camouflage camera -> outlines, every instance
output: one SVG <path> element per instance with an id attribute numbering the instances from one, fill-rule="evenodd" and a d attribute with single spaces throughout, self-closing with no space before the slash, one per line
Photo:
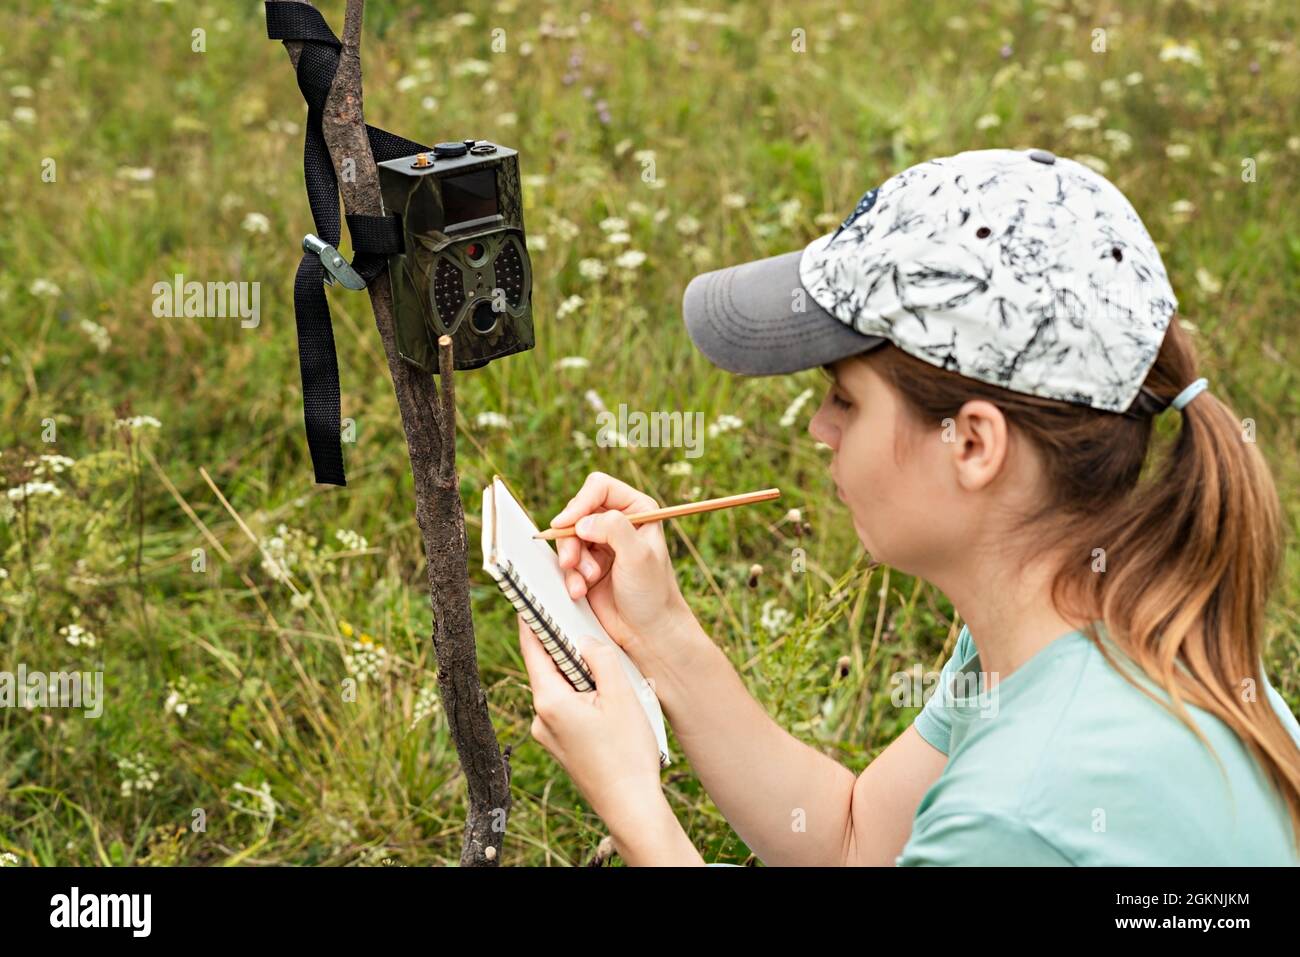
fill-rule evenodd
<path id="1" fill-rule="evenodd" d="M 389 257 L 388 266 L 396 320 L 396 342 L 401 356 L 430 373 L 438 372 L 436 340 L 444 334 L 453 337 L 455 369 L 476 369 L 495 359 L 534 347 L 531 306 L 532 274 L 525 239 L 517 151 L 480 139 L 435 144 L 434 150 L 377 164 L 385 215 L 400 216 L 405 252 Z"/>

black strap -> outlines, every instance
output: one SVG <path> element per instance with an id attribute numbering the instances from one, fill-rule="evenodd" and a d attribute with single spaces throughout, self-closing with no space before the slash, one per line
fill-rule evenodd
<path id="1" fill-rule="evenodd" d="M 340 239 L 340 206 L 337 181 L 323 134 L 321 116 L 338 66 L 342 45 L 317 9 L 307 4 L 280 0 L 265 0 L 268 38 L 303 43 L 297 69 L 298 83 L 308 107 L 304 152 L 304 171 L 307 191 L 317 236 L 337 249 Z M 295 276 L 294 299 L 306 432 L 317 483 L 346 486 L 340 438 L 341 415 L 338 364 L 327 298 L 324 289 L 325 270 L 317 254 L 305 253 Z M 368 283 L 384 272 L 388 256 L 404 249 L 400 224 L 396 216 L 347 215 L 355 256 L 352 266 Z M 430 149 L 426 146 L 368 125 L 367 136 L 376 162 L 382 162 Z"/>

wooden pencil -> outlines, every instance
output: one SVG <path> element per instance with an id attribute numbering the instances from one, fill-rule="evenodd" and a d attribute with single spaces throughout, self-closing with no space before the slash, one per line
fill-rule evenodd
<path id="1" fill-rule="evenodd" d="M 684 503 L 676 505 L 627 515 L 632 525 L 637 526 L 650 522 L 663 520 L 715 510 L 751 504 L 778 498 L 781 491 L 775 487 L 757 491 L 744 493 L 691 503 Z M 574 525 L 554 528 L 549 528 L 534 535 L 535 539 L 552 540 L 576 536 Z"/>

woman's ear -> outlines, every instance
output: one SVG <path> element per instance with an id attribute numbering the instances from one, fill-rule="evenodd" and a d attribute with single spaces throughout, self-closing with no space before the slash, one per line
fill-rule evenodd
<path id="1" fill-rule="evenodd" d="M 968 491 L 977 491 L 990 485 L 1002 469 L 1008 455 L 1009 435 L 1006 418 L 995 404 L 986 400 L 979 399 L 966 401 L 949 427 L 943 430 L 943 440 L 951 445 L 954 474 L 959 486 Z"/>

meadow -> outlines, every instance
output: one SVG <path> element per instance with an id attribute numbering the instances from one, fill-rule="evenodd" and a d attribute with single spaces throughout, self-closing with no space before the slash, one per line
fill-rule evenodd
<path id="1" fill-rule="evenodd" d="M 1266 663 L 1273 685 L 1300 712 L 1300 336 L 1300 69 L 1294 4 L 1265 2 L 1032 0 L 673 4 L 504 1 L 457 6 L 371 0 L 362 51 L 368 122 L 422 141 L 485 137 L 519 149 L 535 283 L 536 349 L 457 376 L 459 455 L 480 671 L 500 743 L 511 748 L 513 800 L 502 863 L 579 867 L 593 862 L 606 832 L 556 763 L 530 736 L 531 704 L 512 612 L 479 567 L 477 497 L 494 472 L 506 476 L 545 523 L 596 469 L 621 477 L 665 503 L 779 485 L 781 502 L 680 520 L 668 533 L 680 581 L 696 612 L 772 716 L 794 734 L 859 771 L 912 721 L 921 703 L 911 692 L 948 657 L 961 621 L 932 586 L 868 560 L 847 521 L 807 424 L 823 393 L 819 375 L 747 380 L 715 369 L 693 349 L 680 319 L 682 289 L 697 272 L 798 248 L 837 225 L 863 192 L 909 164 L 971 148 L 1040 147 L 1094 165 L 1130 196 L 1159 245 L 1212 389 L 1252 421 L 1283 498 L 1289 542 L 1284 573 L 1270 609 Z M 0 862 L 18 865 L 252 864 L 426 866 L 458 862 L 465 788 L 436 691 L 430 613 L 406 450 L 382 350 L 365 295 L 330 291 L 346 418 L 353 421 L 346 490 L 314 485 L 304 434 L 291 292 L 301 236 L 311 230 L 301 159 L 305 109 L 284 49 L 266 37 L 260 2 L 10 1 L 0 51 L 0 669 L 103 671 L 104 713 L 0 707 Z M 671 805 L 706 861 L 755 862 L 680 758 L 663 780 Z M 258 319 L 156 316 L 154 285 L 186 280 L 259 283 Z M 701 451 L 596 442 L 600 411 L 701 413 Z M 319 4 L 339 33 L 343 3 Z"/>

